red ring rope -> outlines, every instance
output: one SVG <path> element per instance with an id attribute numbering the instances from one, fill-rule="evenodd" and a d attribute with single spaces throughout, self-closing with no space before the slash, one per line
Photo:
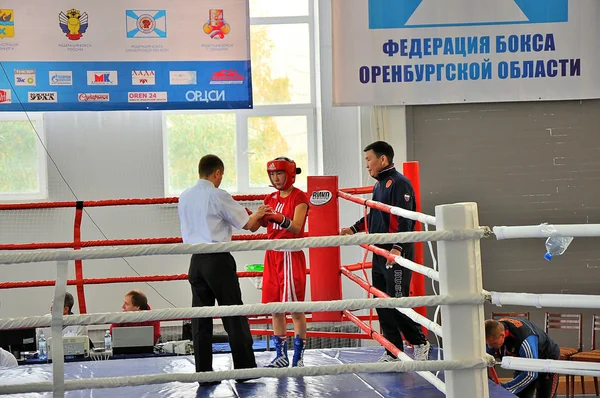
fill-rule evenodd
<path id="1" fill-rule="evenodd" d="M 151 198 L 129 199 L 116 199 L 93 201 L 83 201 L 83 207 L 96 207 L 117 206 L 140 205 L 163 204 L 174 204 L 178 203 L 178 197 L 170 197 L 168 198 Z M 0 204 L 0 210 L 22 210 L 31 209 L 54 208 L 63 208 L 76 207 L 77 201 L 69 201 L 67 202 L 49 202 L 27 203 L 5 204 Z M 262 194 L 260 195 L 233 195 L 233 199 L 237 201 L 263 201 L 267 194 Z"/>
<path id="2" fill-rule="evenodd" d="M 178 237 L 170 237 L 168 238 L 150 238 L 128 239 L 101 240 L 89 241 L 83 241 L 79 243 L 81 248 L 88 247 L 120 246 L 137 245 L 169 244 L 182 243 L 182 238 Z M 72 248 L 76 246 L 75 242 L 44 242 L 42 243 L 12 244 L 0 244 L 0 250 L 26 250 L 49 249 Z M 268 239 L 266 234 L 248 234 L 246 235 L 234 235 L 231 239 L 235 241 Z"/>

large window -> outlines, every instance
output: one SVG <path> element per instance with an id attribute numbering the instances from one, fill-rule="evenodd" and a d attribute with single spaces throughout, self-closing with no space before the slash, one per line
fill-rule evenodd
<path id="1" fill-rule="evenodd" d="M 10 113 L 0 113 L 0 201 L 13 201 L 47 199 L 47 183 L 46 152 L 44 148 L 44 126 L 42 114 Z"/>
<path id="2" fill-rule="evenodd" d="M 291 157 L 304 172 L 296 178 L 296 185 L 305 189 L 307 175 L 316 174 L 320 160 L 317 156 L 315 82 L 316 69 L 314 55 L 314 0 L 283 1 L 279 0 L 250 0 L 250 28 L 254 109 L 227 112 L 187 111 L 164 112 L 163 120 L 165 177 L 165 195 L 177 196 L 185 189 L 193 185 L 198 178 L 197 163 L 201 156 L 212 152 L 224 160 L 226 168 L 222 187 L 233 193 L 267 192 L 269 183 L 266 168 L 267 161 L 279 156 Z"/>

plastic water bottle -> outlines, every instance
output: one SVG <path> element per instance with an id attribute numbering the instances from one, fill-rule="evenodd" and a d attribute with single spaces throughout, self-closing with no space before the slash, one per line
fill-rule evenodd
<path id="1" fill-rule="evenodd" d="M 107 330 L 104 336 L 104 340 L 105 350 L 108 351 L 112 350 L 112 338 L 109 330 Z"/>
<path id="2" fill-rule="evenodd" d="M 39 340 L 38 344 L 39 358 L 41 360 L 47 360 L 47 346 L 46 339 L 43 332 L 40 332 Z"/>
<path id="3" fill-rule="evenodd" d="M 573 237 L 562 237 L 557 236 L 553 237 L 549 237 L 546 241 L 545 245 L 547 253 L 543 256 L 546 260 L 551 261 L 554 256 L 558 256 L 563 254 L 567 249 L 570 244 L 573 240 Z"/>

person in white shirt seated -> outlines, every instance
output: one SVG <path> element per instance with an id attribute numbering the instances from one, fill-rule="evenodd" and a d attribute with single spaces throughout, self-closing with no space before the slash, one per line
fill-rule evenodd
<path id="1" fill-rule="evenodd" d="M 69 326 L 63 326 L 63 337 L 86 336 L 88 335 L 88 331 L 87 326 L 73 325 Z M 74 305 L 74 299 L 71 293 L 66 292 L 65 296 L 63 310 L 63 315 L 73 315 L 72 309 Z M 41 331 L 43 332 L 46 339 L 51 336 L 51 328 L 42 328 L 38 329 L 36 334 L 39 342 L 39 336 Z M 50 312 L 52 312 L 53 306 L 50 307 Z"/>
<path id="2" fill-rule="evenodd" d="M 8 368 L 17 367 L 18 365 L 17 361 L 13 354 L 1 348 L 0 349 L 0 369 L 4 368 Z"/>

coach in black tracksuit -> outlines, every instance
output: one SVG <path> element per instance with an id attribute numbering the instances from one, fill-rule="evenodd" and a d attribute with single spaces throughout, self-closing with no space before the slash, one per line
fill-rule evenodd
<path id="1" fill-rule="evenodd" d="M 378 180 L 373 189 L 373 200 L 382 203 L 412 211 L 416 211 L 416 205 L 413 188 L 409 180 L 395 169 L 393 162 L 394 151 L 390 145 L 382 141 L 378 141 L 371 144 L 364 149 L 367 168 L 371 176 Z M 408 342 L 415 346 L 415 359 L 426 360 L 429 352 L 429 345 L 419 325 L 406 316 L 394 309 L 377 309 L 384 336 L 399 349 L 403 348 L 402 333 Z M 373 253 L 372 266 L 373 286 L 392 297 L 408 297 L 412 271 Z M 414 228 L 414 221 L 371 208 L 369 212 L 366 227 L 364 217 L 349 228 L 342 228 L 341 235 L 347 235 L 367 231 L 371 233 L 381 233 L 412 232 Z M 403 243 L 401 244 L 383 244 L 377 246 L 410 260 L 414 260 L 414 243 Z M 386 361 L 395 358 L 388 350 L 381 360 Z"/>
<path id="2" fill-rule="evenodd" d="M 560 347 L 552 340 L 550 336 L 537 326 L 528 320 L 516 317 L 506 317 L 496 320 L 485 320 L 486 346 L 487 353 L 497 358 L 501 358 L 505 356 L 512 356 L 524 358 L 558 360 L 560 356 Z M 516 371 L 514 379 L 502 384 L 505 389 L 521 398 L 533 398 L 535 393 L 535 398 L 552 398 L 556 396 L 558 384 L 558 373 L 553 373 L 526 371 Z"/>

